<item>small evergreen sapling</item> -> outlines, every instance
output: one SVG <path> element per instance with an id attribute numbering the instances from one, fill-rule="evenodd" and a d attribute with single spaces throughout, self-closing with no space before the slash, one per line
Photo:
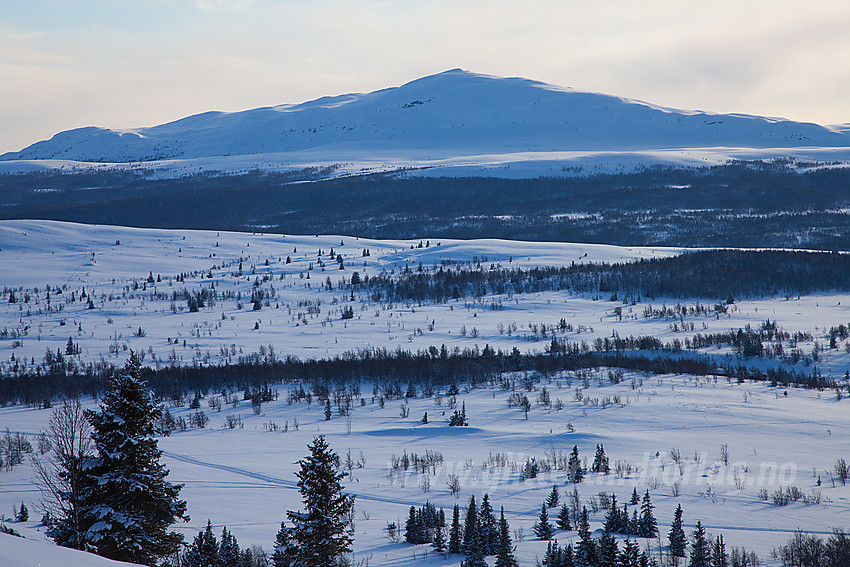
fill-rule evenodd
<path id="1" fill-rule="evenodd" d="M 507 521 L 505 519 L 504 510 L 502 507 L 500 511 L 499 530 L 499 535 L 496 550 L 496 559 L 494 567 L 518 567 L 518 563 L 514 553 L 515 549 L 512 542 Z"/>
<path id="2" fill-rule="evenodd" d="M 628 518 L 627 513 L 620 510 L 617 505 L 616 495 L 611 495 L 611 504 L 605 519 L 604 528 L 607 531 L 615 533 L 625 533 L 629 531 L 627 528 L 627 522 Z"/>
<path id="3" fill-rule="evenodd" d="M 432 546 L 435 551 L 442 554 L 446 551 L 445 526 L 445 515 L 444 510 L 441 509 L 439 515 L 439 521 L 434 532 Z"/>
<path id="4" fill-rule="evenodd" d="M 577 522 L 577 529 L 580 540 L 576 543 L 574 555 L 576 565 L 595 565 L 597 557 L 596 549 L 596 545 L 591 535 L 587 509 L 583 506 Z"/>
<path id="5" fill-rule="evenodd" d="M 489 499 L 489 494 L 485 493 L 482 499 L 481 506 L 479 512 L 479 536 L 483 549 L 484 555 L 490 555 L 495 554 L 497 545 L 498 535 L 498 524 L 494 515 L 492 506 Z"/>
<path id="6" fill-rule="evenodd" d="M 478 513 L 474 494 L 470 499 L 467 509 L 463 527 L 463 532 L 462 551 L 464 555 L 468 557 L 478 551 L 474 549 L 480 547 L 479 534 L 479 526 Z"/>
<path id="7" fill-rule="evenodd" d="M 715 540 L 712 551 L 711 567 L 729 567 L 729 557 L 726 551 L 724 541 L 722 535 L 718 535 Z"/>
<path id="8" fill-rule="evenodd" d="M 472 496 L 467 511 L 466 519 L 464 525 L 463 551 L 465 558 L 460 565 L 463 567 L 487 567 L 484 557 L 485 550 L 481 540 L 480 521 L 475 502 L 474 496 Z"/>
<path id="9" fill-rule="evenodd" d="M 608 474 L 610 469 L 609 464 L 609 460 L 605 453 L 603 444 L 597 444 L 595 456 L 590 470 L 597 473 Z"/>
<path id="10" fill-rule="evenodd" d="M 459 517 L 459 507 L 456 503 L 453 508 L 452 521 L 451 527 L 449 533 L 449 541 L 448 552 L 454 554 L 460 554 L 462 550 L 462 532 Z"/>
<path id="11" fill-rule="evenodd" d="M 598 553 L 597 551 L 598 562 L 595 564 L 601 567 L 619 567 L 619 557 L 620 553 L 617 541 L 609 530 L 605 529 L 599 539 L 597 545 Z"/>
<path id="12" fill-rule="evenodd" d="M 645 555 L 642 556 L 637 542 L 627 539 L 620 554 L 619 562 L 622 567 L 639 567 L 642 565 L 648 565 L 649 563 Z"/>
<path id="13" fill-rule="evenodd" d="M 648 490 L 645 493 L 641 506 L 641 515 L 638 524 L 637 536 L 645 538 L 654 538 L 658 533 L 657 522 L 652 512 L 653 508 Z"/>
<path id="14" fill-rule="evenodd" d="M 557 485 L 553 485 L 551 492 L 547 498 L 546 503 L 547 507 L 552 508 L 557 507 L 559 503 L 560 497 L 559 491 Z"/>
<path id="15" fill-rule="evenodd" d="M 411 506 L 409 510 L 409 516 L 405 526 L 405 542 L 412 544 L 418 544 L 425 543 L 426 539 L 424 524 L 422 524 L 421 517 L 414 506 Z"/>
<path id="16" fill-rule="evenodd" d="M 580 459 L 577 446 L 574 445 L 568 461 L 568 467 L 567 474 L 569 482 L 574 483 L 579 483 L 583 480 L 585 472 Z"/>
<path id="17" fill-rule="evenodd" d="M 240 560 L 241 558 L 240 549 L 236 538 L 228 531 L 226 527 L 223 527 L 219 547 L 219 559 L 222 565 L 227 567 L 232 566 L 241 566 Z"/>
<path id="18" fill-rule="evenodd" d="M 680 503 L 674 512 L 674 516 L 670 531 L 668 535 L 670 554 L 675 557 L 685 557 L 685 549 L 687 545 L 687 541 L 685 533 L 683 529 L 683 522 L 682 517 L 683 513 Z"/>
<path id="19" fill-rule="evenodd" d="M 461 411 L 455 410 L 452 416 L 450 417 L 448 425 L 451 426 L 468 426 L 468 421 L 465 407 L 465 403 L 463 401 Z"/>
<path id="20" fill-rule="evenodd" d="M 550 524 L 546 505 L 545 504 L 541 506 L 541 511 L 537 522 L 532 528 L 537 539 L 542 540 L 551 540 L 554 536 L 554 530 Z"/>
<path id="21" fill-rule="evenodd" d="M 711 567 L 711 546 L 706 536 L 705 530 L 701 524 L 701 521 L 697 521 L 695 529 L 692 534 L 692 545 L 690 555 L 689 567 Z"/>
<path id="22" fill-rule="evenodd" d="M 20 507 L 16 514 L 16 521 L 21 522 L 25 522 L 29 520 L 29 513 L 27 508 L 23 502 L 22 502 Z"/>
<path id="23" fill-rule="evenodd" d="M 563 530 L 568 531 L 573 530 L 570 521 L 570 513 L 567 504 L 563 504 L 557 516 L 556 524 L 557 528 Z"/>

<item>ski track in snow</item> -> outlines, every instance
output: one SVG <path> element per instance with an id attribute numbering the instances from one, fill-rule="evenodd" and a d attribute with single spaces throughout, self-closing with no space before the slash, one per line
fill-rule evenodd
<path id="1" fill-rule="evenodd" d="M 298 490 L 297 483 L 277 477 L 232 466 L 207 462 L 187 455 L 164 451 L 162 455 L 176 460 L 201 467 L 219 470 L 263 481 L 267 483 L 284 487 L 289 489 Z M 345 492 L 356 496 L 357 500 L 366 500 L 374 502 L 396 504 L 403 504 L 407 506 L 421 506 L 423 501 L 417 500 L 407 500 L 394 498 L 382 497 L 355 490 L 349 486 L 345 488 Z"/>

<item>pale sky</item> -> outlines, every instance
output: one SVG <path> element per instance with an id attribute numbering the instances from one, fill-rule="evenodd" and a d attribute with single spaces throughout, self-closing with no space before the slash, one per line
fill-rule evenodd
<path id="1" fill-rule="evenodd" d="M 150 126 L 209 110 L 231 111 L 304 101 L 323 96 L 380 89 L 453 68 L 501 76 L 519 76 L 583 90 L 608 93 L 677 108 L 765 115 L 829 124 L 850 122 L 850 3 L 846 0 L 510 0 L 0 0 L 0 152 L 17 150 L 66 129 L 92 125 L 119 128 Z"/>

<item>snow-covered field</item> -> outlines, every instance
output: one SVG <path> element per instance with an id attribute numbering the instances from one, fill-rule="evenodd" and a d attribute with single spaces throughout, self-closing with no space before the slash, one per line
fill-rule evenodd
<path id="1" fill-rule="evenodd" d="M 599 261 L 613 262 L 676 254 L 676 250 L 489 240 L 473 241 L 424 241 L 378 241 L 337 236 L 287 236 L 200 231 L 136 229 L 39 221 L 0 221 L 0 260 L 4 267 L 0 287 L 17 288 L 16 303 L 0 302 L 0 326 L 10 333 L 0 344 L 0 360 L 43 358 L 46 349 L 64 351 L 69 337 L 81 347 L 80 361 L 110 360 L 122 365 L 129 348 L 146 353 L 145 363 L 192 363 L 192 359 L 221 362 L 224 350 L 235 344 L 238 353 L 252 353 L 271 343 L 279 354 L 319 359 L 359 348 L 378 347 L 416 349 L 432 345 L 463 346 L 518 343 L 517 337 L 498 333 L 498 324 L 556 323 L 562 317 L 596 327 L 612 305 L 561 294 L 542 294 L 532 297 L 498 298 L 505 309 L 492 311 L 489 300 L 474 306 L 472 300 L 440 306 L 374 304 L 365 296 L 354 302 L 356 317 L 347 321 L 340 320 L 341 308 L 351 304 L 349 292 L 337 290 L 340 279 L 349 280 L 355 271 L 362 277 L 454 261 L 479 260 L 483 265 L 530 266 Z M 172 293 L 212 287 L 224 298 L 191 314 L 185 299 L 172 299 Z M 250 299 L 258 281 L 262 289 L 275 291 L 267 306 L 254 312 Z M 518 341 L 523 350 L 542 349 L 542 342 Z M 343 257 L 344 271 L 329 255 L 332 250 Z M 96 309 L 88 309 L 82 291 L 92 299 Z M 149 275 L 163 281 L 147 283 Z M 54 289 L 47 304 L 47 287 Z M 60 295 L 54 290 L 68 286 Z"/>
<path id="2" fill-rule="evenodd" d="M 731 546 L 745 546 L 771 565 L 770 551 L 799 529 L 822 534 L 846 525 L 850 488 L 833 486 L 830 471 L 839 457 L 850 458 L 845 403 L 831 391 L 772 388 L 762 383 L 730 383 L 724 378 L 628 373 L 615 385 L 603 368 L 580 375 L 565 373 L 551 377 L 514 375 L 517 391 L 533 402 L 528 415 L 506 403 L 512 393 L 495 386 L 460 392 L 388 401 L 382 406 L 368 383 L 361 384 L 362 405 L 356 402 L 349 415 L 325 421 L 321 404 L 287 403 L 289 386 L 279 386 L 281 396 L 255 412 L 239 391 L 227 401 L 212 392 L 200 407 L 210 419 L 205 428 L 179 431 L 159 441 L 173 482 L 183 483 L 192 522 L 177 527 L 190 539 L 211 519 L 215 526 L 227 525 L 242 546 L 257 544 L 269 549 L 286 511 L 301 507 L 293 473 L 313 437 L 322 432 L 344 460 L 351 451 L 350 491 L 356 494 L 355 556 L 374 565 L 457 565 L 461 557 L 440 558 L 423 547 L 390 542 L 384 533 L 388 522 L 404 523 L 409 506 L 432 502 L 447 509 L 488 492 L 495 507 L 504 506 L 523 566 L 542 556 L 546 543 L 534 540 L 531 528 L 554 483 L 564 499 L 575 487 L 583 505 L 603 491 L 626 503 L 633 489 L 650 492 L 664 543 L 675 506 L 681 502 L 688 527 L 699 521 Z M 79 361 L 125 363 L 130 349 L 145 353 L 145 365 L 215 363 L 272 347 L 277 356 L 324 358 L 360 348 L 492 347 L 542 352 L 548 342 L 533 327 L 566 319 L 572 329 L 558 335 L 573 340 L 649 334 L 667 341 L 698 332 L 722 332 L 771 319 L 786 330 L 810 332 L 814 340 L 797 346 L 810 353 L 829 327 L 850 321 L 850 299 L 840 294 L 738 301 L 727 314 L 677 318 L 643 317 L 644 303 L 631 306 L 597 297 L 558 292 L 457 300 L 442 304 L 383 304 L 339 290 L 339 279 L 452 262 L 525 267 L 600 261 L 612 262 L 677 254 L 678 250 L 551 243 L 480 241 L 377 241 L 341 236 L 292 236 L 91 226 L 43 221 L 1 221 L 0 226 L 0 331 L 0 358 L 6 370 L 16 363 L 39 364 L 47 351 L 64 353 L 69 338 L 80 347 Z M 553 471 L 522 481 L 520 471 L 527 458 L 567 454 L 575 444 L 589 462 L 601 442 L 613 465 L 620 461 L 623 474 L 591 475 L 581 485 L 565 485 L 566 472 Z M 0 473 L 0 512 L 8 517 L 22 501 L 31 509 L 31 522 L 7 524 L 32 539 L 40 541 L 38 495 L 28 463 Z M 0 428 L 35 435 L 46 426 L 51 410 L 13 406 L 0 409 Z M 391 458 L 428 450 L 442 453 L 444 463 L 430 473 L 390 472 Z M 13 556 L 13 565 L 76 563 L 55 559 L 0 535 L 0 556 Z M 821 373 L 841 378 L 850 363 L 844 344 L 818 355 Z M 770 494 L 781 486 L 796 486 L 814 502 L 777 506 L 759 497 L 760 489 Z M 172 293 L 214 286 L 220 298 L 194 312 Z M 447 416 L 465 402 L 470 428 L 447 427 Z M 275 287 L 259 311 L 252 310 L 251 292 Z M 462 488 L 457 499 L 445 485 L 450 474 L 458 475 Z M 592 529 L 600 529 L 604 511 L 591 512 Z M 171 407 L 175 417 L 189 417 L 195 410 Z M 341 320 L 342 307 L 354 305 L 354 318 Z M 560 544 L 575 538 L 575 532 L 558 532 Z M 723 444 L 728 445 L 729 465 L 719 462 Z M 710 303 L 707 297 L 665 302 Z M 641 546 L 657 549 L 659 541 L 641 540 Z M 329 256 L 341 253 L 345 270 Z M 553 403 L 541 405 L 544 387 Z M 707 351 L 732 357 L 727 349 Z M 696 332 L 678 327 L 693 322 Z M 226 427 L 238 417 L 243 426 Z"/>
<path id="3" fill-rule="evenodd" d="M 823 533 L 843 524 L 850 509 L 850 489 L 832 485 L 829 472 L 838 456 L 850 455 L 850 442 L 845 435 L 847 407 L 826 393 L 792 389 L 787 396 L 763 384 L 741 384 L 679 376 L 649 376 L 627 373 L 623 382 L 611 385 L 604 372 L 590 375 L 588 388 L 572 374 L 539 383 L 528 394 L 534 405 L 525 421 L 522 410 L 505 404 L 510 393 L 493 387 L 460 393 L 454 401 L 466 404 L 470 428 L 447 427 L 443 413 L 451 413 L 449 395 L 380 403 L 371 398 L 369 384 L 362 384 L 365 406 L 355 405 L 350 415 L 325 421 L 321 403 L 288 405 L 285 394 L 254 415 L 249 401 L 223 407 L 220 413 L 203 404 L 210 421 L 205 428 L 176 433 L 159 441 L 173 481 L 182 483 L 192 522 L 178 527 L 190 540 L 211 518 L 215 526 L 227 525 L 242 545 L 261 544 L 269 548 L 286 510 L 301 508 L 293 474 L 313 437 L 322 432 L 344 459 L 350 454 L 354 465 L 347 489 L 356 495 L 355 556 L 370 557 L 373 565 L 458 564 L 459 557 L 445 559 L 428 552 L 428 547 L 389 542 L 384 531 L 388 522 L 405 522 L 409 505 L 421 506 L 427 499 L 449 510 L 456 503 L 465 504 L 470 496 L 488 493 L 495 506 L 503 506 L 516 538 L 521 564 L 529 564 L 545 550 L 545 543 L 534 540 L 531 529 L 553 484 L 558 484 L 565 499 L 575 486 L 584 505 L 601 492 L 617 494 L 619 503 L 626 502 L 634 489 L 649 490 L 664 536 L 677 503 L 682 505 L 688 527 L 700 519 L 710 532 L 723 534 L 729 546 L 743 545 L 767 559 L 772 548 L 784 543 L 795 530 Z M 583 484 L 567 485 L 564 471 L 542 473 L 537 479 L 521 480 L 521 468 L 527 458 L 567 453 L 576 444 L 582 456 L 591 460 L 596 444 L 603 443 L 612 465 L 620 461 L 634 469 L 629 474 L 589 475 Z M 0 508 L 8 514 L 23 501 L 35 512 L 39 496 L 27 465 L 2 473 Z M 35 433 L 45 425 L 51 411 L 10 406 L 0 410 L 0 426 Z M 391 458 L 428 450 L 439 452 L 445 460 L 432 474 L 390 473 Z M 780 486 L 796 486 L 808 495 L 818 492 L 821 502 L 778 507 L 758 497 L 760 488 L 771 493 Z M 37 511 L 32 522 L 10 525 L 32 539 L 40 539 Z M 459 476 L 462 487 L 458 499 L 451 495 L 446 483 L 450 473 Z M 545 387 L 554 403 L 550 408 L 534 402 Z M 226 428 L 226 416 L 240 416 L 243 428 Z M 719 464 L 722 444 L 728 444 L 729 466 Z M 488 458 L 500 454 L 507 459 L 504 466 L 488 465 Z M 558 532 L 559 543 L 575 540 L 575 532 Z M 591 515 L 593 529 L 601 528 L 603 511 Z M 195 410 L 172 408 L 173 415 L 188 417 Z M 593 406 L 593 399 L 616 398 L 619 402 Z M 642 546 L 656 548 L 658 540 L 641 540 Z M 681 453 L 681 467 L 673 461 L 673 450 Z M 576 401 L 575 389 L 582 389 L 583 401 Z M 420 423 L 426 411 L 430 423 Z M 410 412 L 401 418 L 402 405 Z"/>
<path id="4" fill-rule="evenodd" d="M 738 301 L 726 314 L 686 318 L 695 328 L 687 331 L 675 317 L 643 317 L 646 306 L 713 304 L 717 301 L 705 298 L 654 300 L 630 306 L 599 296 L 560 291 L 463 299 L 442 304 L 376 303 L 367 295 L 338 289 L 356 270 L 360 277 L 470 262 L 483 268 L 555 266 L 586 262 L 617 262 L 679 254 L 681 249 L 489 240 L 445 240 L 379 241 L 341 236 L 297 236 L 96 226 L 46 221 L 0 221 L 0 287 L 5 289 L 0 306 L 0 364 L 41 362 L 47 350 L 64 353 L 69 338 L 80 347 L 79 362 L 125 362 L 129 348 L 145 353 L 144 362 L 150 366 L 231 361 L 271 345 L 279 356 L 292 355 L 302 358 L 325 358 L 362 348 L 426 349 L 430 346 L 516 348 L 525 352 L 544 351 L 548 337 L 532 330 L 535 325 L 554 326 L 563 318 L 573 329 L 558 336 L 588 342 L 613 335 L 652 335 L 667 341 L 700 333 L 725 332 L 769 319 L 790 332 L 804 331 L 823 342 L 826 329 L 850 321 L 850 302 L 839 294 Z M 818 368 L 842 376 L 849 360 L 845 347 L 822 353 Z M 192 313 L 182 293 L 215 288 L 217 301 Z M 250 296 L 258 288 L 266 293 L 261 310 L 253 310 Z M 341 320 L 342 308 L 354 307 L 354 319 Z M 710 348 L 709 354 L 726 354 L 727 350 Z M 797 345 L 811 352 L 813 341 Z M 344 269 L 330 255 L 341 255 Z M 16 303 L 7 301 L 15 288 Z"/>

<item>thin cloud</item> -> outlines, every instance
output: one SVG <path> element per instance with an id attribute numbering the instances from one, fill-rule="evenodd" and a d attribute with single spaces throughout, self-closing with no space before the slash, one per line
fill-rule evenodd
<path id="1" fill-rule="evenodd" d="M 254 2 L 254 0 L 194 0 L 194 4 L 197 9 L 210 13 L 222 11 L 242 11 L 248 9 Z"/>

